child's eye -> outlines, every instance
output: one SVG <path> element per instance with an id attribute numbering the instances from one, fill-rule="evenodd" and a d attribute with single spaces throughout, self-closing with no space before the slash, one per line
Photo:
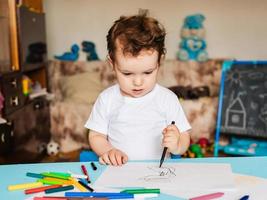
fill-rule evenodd
<path id="1" fill-rule="evenodd" d="M 154 71 L 149 71 L 148 72 L 144 72 L 146 75 L 147 73 L 147 75 L 152 73 Z"/>
<path id="2" fill-rule="evenodd" d="M 122 73 L 123 75 L 128 76 L 132 74 L 133 73 Z"/>

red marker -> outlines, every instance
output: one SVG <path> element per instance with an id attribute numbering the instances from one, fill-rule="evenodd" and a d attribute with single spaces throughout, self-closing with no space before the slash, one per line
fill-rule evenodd
<path id="1" fill-rule="evenodd" d="M 48 186 L 45 186 L 36 188 L 28 189 L 23 192 L 26 194 L 31 194 L 45 191 L 45 190 L 49 189 L 63 187 L 60 185 L 52 185 Z"/>
<path id="2" fill-rule="evenodd" d="M 89 175 L 85 166 L 83 165 L 81 165 L 82 170 L 83 174 L 87 176 L 87 179 L 88 183 L 91 183 L 89 176 Z"/>

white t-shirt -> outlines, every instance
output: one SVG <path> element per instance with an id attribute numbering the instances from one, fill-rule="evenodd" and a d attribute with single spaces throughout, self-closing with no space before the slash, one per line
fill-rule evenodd
<path id="1" fill-rule="evenodd" d="M 116 148 L 124 152 L 131 160 L 154 159 L 159 159 L 162 153 L 163 148 L 161 144 L 163 135 L 162 134 L 163 129 L 173 121 L 175 121 L 175 124 L 181 132 L 188 131 L 191 127 L 187 120 L 183 110 L 177 97 L 173 92 L 168 89 L 156 84 L 153 90 L 143 97 L 135 98 L 122 96 L 118 84 L 116 84 L 106 89 L 100 94 L 95 103 L 89 118 L 86 123 L 85 127 L 108 136 L 109 142 Z"/>

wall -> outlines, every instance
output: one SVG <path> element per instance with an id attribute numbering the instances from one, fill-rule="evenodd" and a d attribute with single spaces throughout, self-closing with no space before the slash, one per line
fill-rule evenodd
<path id="1" fill-rule="evenodd" d="M 69 50 L 71 45 L 75 43 L 81 44 L 82 40 L 90 40 L 96 43 L 97 52 L 101 59 L 105 59 L 107 53 L 106 48 L 106 35 L 108 30 L 115 20 L 121 15 L 127 15 L 136 14 L 139 8 L 149 9 L 150 15 L 158 19 L 165 27 L 167 31 L 166 43 L 167 51 L 166 58 L 175 58 L 180 40 L 180 30 L 185 16 L 197 13 L 203 13 L 206 17 L 204 24 L 206 31 L 207 49 L 211 58 L 261 59 L 262 60 L 267 58 L 267 1 L 265 0 L 168 0 L 164 1 L 160 0 L 114 0 L 110 1 L 106 0 L 44 0 L 44 9 L 46 13 L 47 34 L 49 59 L 55 55 L 59 55 L 63 52 Z M 86 60 L 86 55 L 81 53 L 79 60 Z"/>

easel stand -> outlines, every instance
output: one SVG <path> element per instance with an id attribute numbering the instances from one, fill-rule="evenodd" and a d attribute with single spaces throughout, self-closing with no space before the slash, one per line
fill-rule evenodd
<path id="1" fill-rule="evenodd" d="M 267 83 L 267 61 L 225 61 L 222 66 L 221 87 L 220 85 L 218 108 L 217 122 L 215 135 L 214 150 L 214 156 L 217 157 L 220 149 L 226 154 L 250 156 L 267 156 L 267 86 L 263 83 Z M 225 146 L 220 146 L 219 142 L 221 133 L 230 138 L 230 143 Z"/>

